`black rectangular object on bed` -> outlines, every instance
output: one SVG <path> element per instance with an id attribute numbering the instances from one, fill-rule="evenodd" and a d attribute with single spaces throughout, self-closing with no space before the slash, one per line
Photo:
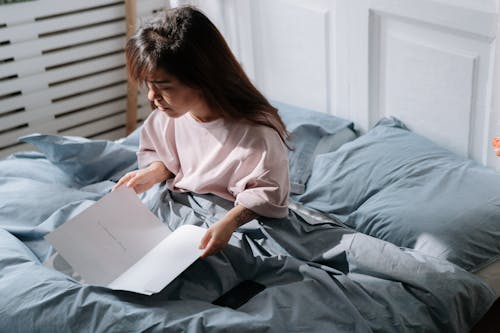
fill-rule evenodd
<path id="1" fill-rule="evenodd" d="M 234 309 L 238 308 L 244 304 L 253 297 L 262 291 L 267 287 L 257 282 L 249 280 L 244 280 L 212 302 L 212 304 L 222 306 L 228 307 Z"/>

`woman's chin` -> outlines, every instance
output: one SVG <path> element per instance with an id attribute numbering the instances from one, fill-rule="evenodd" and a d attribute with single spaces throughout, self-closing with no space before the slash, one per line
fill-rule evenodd
<path id="1" fill-rule="evenodd" d="M 170 108 L 157 107 L 158 110 L 164 113 L 169 117 L 173 118 L 177 118 L 183 115 L 182 114 L 182 113 L 177 112 L 174 110 Z"/>
<path id="2" fill-rule="evenodd" d="M 157 106 L 157 108 L 159 111 L 164 112 L 168 114 L 170 114 L 174 112 L 171 108 L 159 106 Z"/>

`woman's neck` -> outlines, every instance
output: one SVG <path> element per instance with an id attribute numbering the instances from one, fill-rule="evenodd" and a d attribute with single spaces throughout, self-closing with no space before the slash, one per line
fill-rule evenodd
<path id="1" fill-rule="evenodd" d="M 189 112 L 193 118 L 197 121 L 202 122 L 209 122 L 217 119 L 221 117 L 222 115 L 217 112 L 216 112 L 211 109 L 204 103 L 199 103 L 201 104 L 197 106 L 199 107 L 194 108 L 191 110 Z"/>
<path id="2" fill-rule="evenodd" d="M 190 112 L 190 114 L 194 120 L 195 120 L 199 122 L 209 122 L 217 119 L 221 117 L 220 115 L 216 115 L 200 116 L 192 112 Z"/>

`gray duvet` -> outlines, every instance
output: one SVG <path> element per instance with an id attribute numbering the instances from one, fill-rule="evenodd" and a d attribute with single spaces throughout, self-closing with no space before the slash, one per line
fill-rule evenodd
<path id="1" fill-rule="evenodd" d="M 114 174 L 87 161 L 74 159 L 62 169 L 40 153 L 26 153 L 0 162 L 0 332 L 399 332 L 467 332 L 485 313 L 495 298 L 493 291 L 478 278 L 451 263 L 362 234 L 303 208 L 300 204 L 292 204 L 288 218 L 281 219 L 261 219 L 253 221 L 235 233 L 228 247 L 218 254 L 194 263 L 160 293 L 148 296 L 82 284 L 69 276 L 42 265 L 54 252 L 43 236 L 100 198 L 111 189 L 120 173 L 134 165 L 117 165 L 126 161 L 118 158 Z M 141 200 L 172 229 L 184 224 L 193 224 L 206 227 L 223 215 L 233 204 L 214 196 L 172 193 L 163 186 L 157 186 L 141 196 Z M 215 299 L 243 280 L 255 280 L 267 288 L 236 310 L 211 304 Z M 76 182 L 71 175 L 72 167 L 84 165 L 92 180 Z"/>

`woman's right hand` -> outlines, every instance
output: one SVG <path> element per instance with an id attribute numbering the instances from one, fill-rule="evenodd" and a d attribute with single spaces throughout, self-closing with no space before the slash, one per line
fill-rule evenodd
<path id="1" fill-rule="evenodd" d="M 129 172 L 123 176 L 113 188 L 113 190 L 125 184 L 128 188 L 133 188 L 138 194 L 146 191 L 151 188 L 154 184 L 161 182 L 171 177 L 172 173 L 168 170 L 162 162 L 154 162 L 146 168 Z"/>

